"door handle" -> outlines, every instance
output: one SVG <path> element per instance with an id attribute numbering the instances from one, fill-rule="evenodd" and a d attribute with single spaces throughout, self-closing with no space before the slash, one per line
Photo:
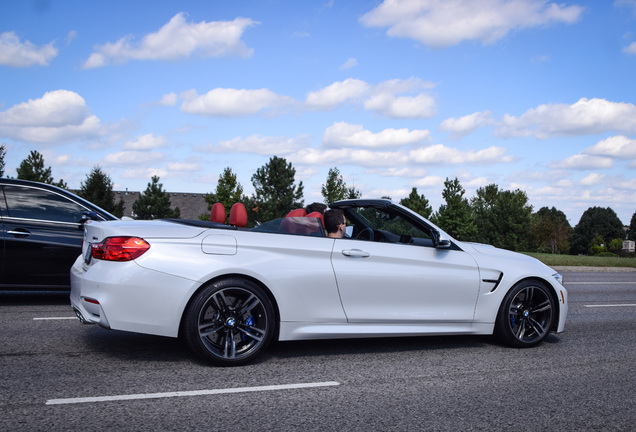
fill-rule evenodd
<path id="1" fill-rule="evenodd" d="M 25 230 L 21 229 L 23 230 L 13 230 L 7 231 L 7 234 L 10 234 L 18 237 L 25 238 L 31 236 L 31 234 L 29 231 Z"/>
<path id="2" fill-rule="evenodd" d="M 346 250 L 342 250 L 342 254 L 349 257 L 356 258 L 365 258 L 370 256 L 370 253 L 368 252 L 363 251 L 359 249 L 344 249 Z"/>

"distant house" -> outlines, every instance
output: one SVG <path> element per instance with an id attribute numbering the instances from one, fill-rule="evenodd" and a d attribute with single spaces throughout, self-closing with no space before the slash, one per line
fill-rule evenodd
<path id="1" fill-rule="evenodd" d="M 181 219 L 198 219 L 200 214 L 209 214 L 208 205 L 204 198 L 206 194 L 196 193 L 177 193 L 169 192 L 171 206 L 174 210 L 177 206 L 180 210 L 180 215 Z M 119 202 L 120 197 L 124 203 L 124 216 L 133 217 L 132 212 L 133 203 L 140 197 L 141 192 L 121 191 L 114 191 L 115 203 Z"/>
<path id="2" fill-rule="evenodd" d="M 622 250 L 626 252 L 630 252 L 633 253 L 636 251 L 635 244 L 636 242 L 631 240 L 624 240 L 623 242 L 623 246 Z"/>

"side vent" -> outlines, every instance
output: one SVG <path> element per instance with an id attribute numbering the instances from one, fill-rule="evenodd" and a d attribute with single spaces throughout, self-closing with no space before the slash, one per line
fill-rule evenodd
<path id="1" fill-rule="evenodd" d="M 482 282 L 490 284 L 494 284 L 490 291 L 490 292 L 494 292 L 497 289 L 501 282 L 503 278 L 503 273 L 501 272 L 496 272 L 500 274 L 499 275 L 497 279 L 492 278 L 488 277 L 482 279 Z M 495 276 L 494 274 L 491 276 Z"/>

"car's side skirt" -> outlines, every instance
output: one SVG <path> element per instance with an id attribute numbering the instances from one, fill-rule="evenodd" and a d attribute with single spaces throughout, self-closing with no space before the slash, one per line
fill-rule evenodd
<path id="1" fill-rule="evenodd" d="M 378 337 L 398 337 L 407 336 L 430 335 L 467 334 L 483 335 L 492 334 L 494 329 L 494 323 L 438 323 L 416 324 L 368 324 L 356 323 L 338 324 L 295 322 L 280 322 L 279 341 L 322 339 Z"/>

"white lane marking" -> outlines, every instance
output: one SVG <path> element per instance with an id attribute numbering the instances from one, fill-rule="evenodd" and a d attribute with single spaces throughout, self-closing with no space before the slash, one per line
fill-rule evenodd
<path id="1" fill-rule="evenodd" d="M 71 316 L 73 317 L 38 317 L 32 319 L 34 320 L 66 320 L 79 319 L 75 316 Z"/>
<path id="2" fill-rule="evenodd" d="M 109 396 L 59 399 L 51 399 L 46 401 L 46 405 L 51 405 L 70 404 L 100 402 L 145 399 L 194 396 L 240 393 L 249 392 L 272 391 L 278 390 L 295 389 L 335 386 L 341 385 L 339 382 L 332 381 L 328 382 L 302 383 L 296 384 L 274 385 L 267 386 L 218 389 L 191 391 L 183 391 L 160 393 L 136 394 Z"/>
<path id="3" fill-rule="evenodd" d="M 565 282 L 564 285 L 615 285 L 632 284 L 636 284 L 636 281 L 626 281 L 624 282 Z"/>
<path id="4" fill-rule="evenodd" d="M 603 304 L 599 305 L 585 305 L 585 307 L 591 308 L 610 307 L 635 307 L 636 305 L 636 304 Z"/>

